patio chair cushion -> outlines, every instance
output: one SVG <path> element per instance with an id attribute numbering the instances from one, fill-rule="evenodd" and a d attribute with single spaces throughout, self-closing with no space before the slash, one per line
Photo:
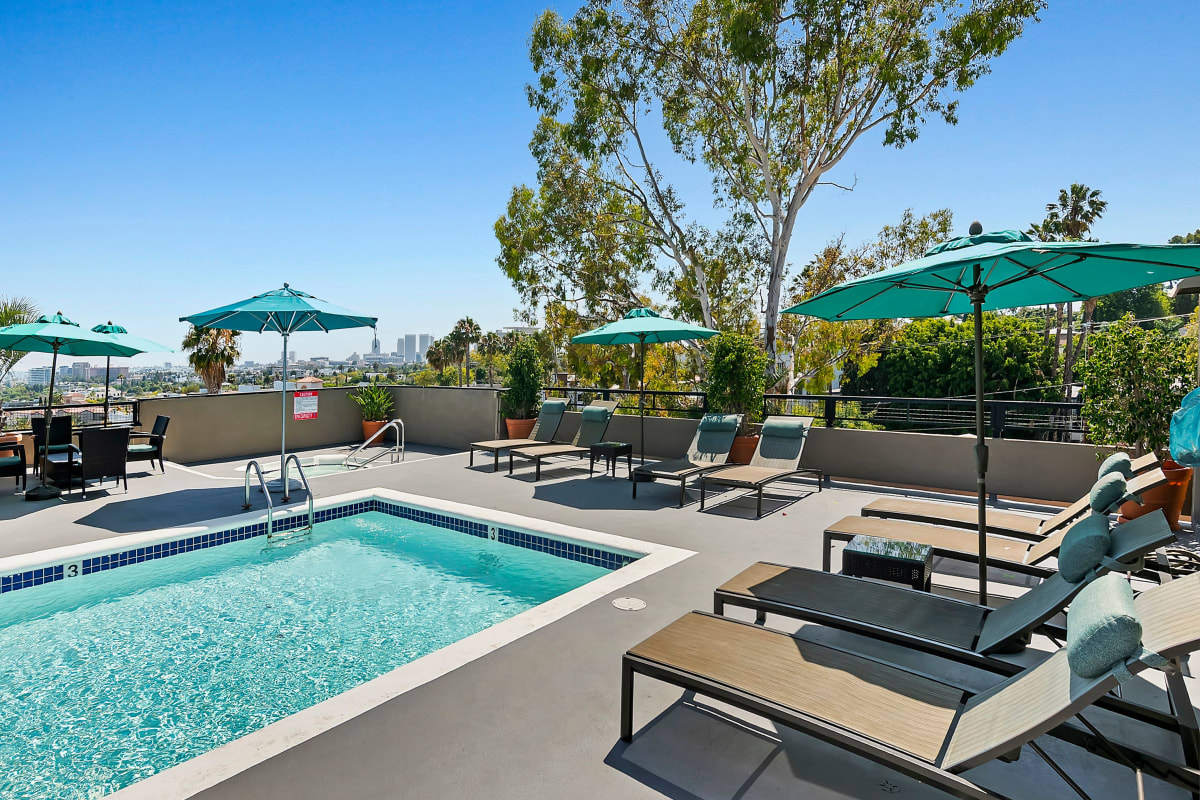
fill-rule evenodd
<path id="1" fill-rule="evenodd" d="M 1079 582 L 1098 566 L 1110 548 L 1111 538 L 1107 516 L 1093 512 L 1072 525 L 1063 539 L 1058 559 L 1059 572 L 1064 580 L 1072 584 Z"/>
<path id="2" fill-rule="evenodd" d="M 1128 479 L 1134 476 L 1132 462 L 1129 455 L 1123 452 L 1119 452 L 1113 454 L 1103 461 L 1099 468 L 1097 478 L 1102 478 L 1111 473 L 1117 473 Z"/>
<path id="3" fill-rule="evenodd" d="M 1070 605 L 1067 622 L 1067 659 L 1072 672 L 1083 678 L 1096 678 L 1141 651 L 1142 627 L 1135 610 L 1132 588 L 1126 579 L 1116 574 L 1111 573 L 1097 579 L 1083 589 Z"/>
<path id="4" fill-rule="evenodd" d="M 564 412 L 568 401 L 561 399 L 547 399 L 542 402 L 540 413 L 548 415 L 558 415 Z"/>
<path id="5" fill-rule="evenodd" d="M 17 456 L 8 456 L 4 457 L 0 457 L 0 468 L 5 468 L 19 465 L 23 463 L 23 459 Z"/>
<path id="6" fill-rule="evenodd" d="M 39 448 L 39 452 L 46 452 L 53 453 L 68 452 L 73 446 L 69 444 L 54 444 L 56 445 L 51 445 L 47 448 L 43 446 Z"/>
<path id="7" fill-rule="evenodd" d="M 147 444 L 142 444 L 134 444 L 128 445 L 128 452 L 133 453 L 143 453 L 154 452 L 158 449 L 155 445 Z"/>
<path id="8" fill-rule="evenodd" d="M 597 406 L 588 406 L 583 409 L 582 414 L 582 419 L 588 421 L 605 422 L 608 420 L 610 413 L 609 409 Z"/>
<path id="9" fill-rule="evenodd" d="M 764 422 L 762 428 L 762 436 L 795 439 L 802 438 L 807 434 L 808 428 L 803 418 L 789 419 L 770 418 Z"/>
<path id="10" fill-rule="evenodd" d="M 1090 505 L 1093 510 L 1102 514 L 1111 513 L 1126 497 L 1126 479 L 1121 474 L 1110 472 L 1096 481 L 1089 494 Z"/>
<path id="11" fill-rule="evenodd" d="M 729 431 L 736 430 L 738 422 L 737 415 L 706 414 L 701 420 L 699 424 L 699 430 L 708 432 Z"/>

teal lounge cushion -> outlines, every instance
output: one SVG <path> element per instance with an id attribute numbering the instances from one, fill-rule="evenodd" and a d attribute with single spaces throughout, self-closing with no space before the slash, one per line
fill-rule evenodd
<path id="1" fill-rule="evenodd" d="M 1073 673 L 1084 678 L 1097 678 L 1141 651 L 1142 626 L 1135 612 L 1132 588 L 1126 579 L 1116 574 L 1109 574 L 1097 579 L 1084 588 L 1070 605 L 1067 622 L 1067 659 Z"/>
<path id="2" fill-rule="evenodd" d="M 599 406 L 588 406 L 583 409 L 582 414 L 583 420 L 590 421 L 606 422 L 609 418 L 610 412 L 608 408 Z"/>
<path id="3" fill-rule="evenodd" d="M 1107 516 L 1094 511 L 1072 525 L 1062 542 L 1058 559 L 1058 567 L 1062 578 L 1069 583 L 1077 583 L 1098 566 L 1110 549 L 1111 538 Z"/>
<path id="4" fill-rule="evenodd" d="M 699 424 L 699 430 L 715 432 L 722 431 L 732 431 L 736 430 L 738 423 L 738 419 L 737 415 L 708 414 L 703 417 Z"/>
<path id="5" fill-rule="evenodd" d="M 147 444 L 132 444 L 128 446 L 128 452 L 133 453 L 144 453 L 155 452 L 157 448 L 153 445 Z"/>
<path id="6" fill-rule="evenodd" d="M 1096 481 L 1089 494 L 1090 505 L 1093 510 L 1102 514 L 1111 513 L 1126 497 L 1126 479 L 1120 473 L 1109 473 Z"/>
<path id="7" fill-rule="evenodd" d="M 58 444 L 54 445 L 50 445 L 47 452 L 54 453 L 67 452 L 71 449 L 72 445 L 68 444 Z M 48 448 L 43 447 L 39 448 L 39 452 L 45 452 Z"/>
<path id="8" fill-rule="evenodd" d="M 1118 452 L 1108 457 L 1100 466 L 1097 477 L 1102 478 L 1111 473 L 1116 473 L 1121 475 L 1127 480 L 1133 477 L 1133 470 L 1130 456 L 1126 453 L 1122 452 Z"/>
<path id="9" fill-rule="evenodd" d="M 541 409 L 539 414 L 552 415 L 561 415 L 565 410 L 567 405 L 567 401 L 563 399 L 547 399 L 542 402 Z"/>
<path id="10" fill-rule="evenodd" d="M 808 426 L 807 421 L 803 418 L 788 419 L 784 418 L 770 418 L 763 423 L 761 436 L 766 437 L 798 439 L 803 437 L 807 434 Z"/>
<path id="11" fill-rule="evenodd" d="M 14 466 L 22 464 L 23 459 L 17 456 L 8 456 L 6 457 L 0 457 L 0 468 Z"/>

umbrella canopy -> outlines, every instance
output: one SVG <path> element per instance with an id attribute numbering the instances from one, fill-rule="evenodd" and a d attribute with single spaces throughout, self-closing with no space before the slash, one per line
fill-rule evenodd
<path id="1" fill-rule="evenodd" d="M 290 487 L 287 474 L 286 438 L 288 337 L 294 333 L 308 331 L 326 332 L 357 327 L 375 327 L 378 318 L 359 314 L 289 287 L 285 282 L 281 289 L 266 292 L 239 302 L 180 318 L 198 328 L 261 332 L 272 331 L 282 334 L 283 340 L 282 370 L 283 374 L 280 468 L 280 484 L 285 502 L 288 498 Z"/>
<path id="2" fill-rule="evenodd" d="M 984 437 L 982 341 L 982 312 L 988 310 L 1082 301 L 1119 291 L 1200 274 L 1200 245 L 1149 245 L 1082 242 L 1040 242 L 1014 229 L 985 234 L 976 222 L 970 235 L 932 247 L 922 258 L 842 284 L 784 311 L 831 320 L 932 317 L 973 312 L 975 349 L 977 499 L 979 546 L 979 603 L 987 604 L 986 517 L 986 479 L 988 452 Z"/>
<path id="3" fill-rule="evenodd" d="M 106 357 L 127 357 L 146 351 L 141 345 L 147 340 L 122 339 L 109 332 L 84 329 L 60 313 L 40 317 L 36 322 L 0 328 L 0 348 L 18 351 L 52 353 L 52 364 L 45 411 L 46 432 L 50 430 L 54 384 L 58 355 Z M 46 485 L 48 446 L 42 451 L 41 484 L 25 494 L 28 500 L 50 499 L 59 495 L 61 490 Z"/>
<path id="4" fill-rule="evenodd" d="M 930 249 L 924 257 L 840 285 L 784 311 L 835 320 L 929 317 L 972 313 L 974 306 L 971 296 L 975 268 L 980 269 L 979 286 L 984 295 L 982 310 L 992 310 L 1038 305 L 1078 302 L 1131 288 L 1183 278 L 1200 272 L 1200 245 L 1148 245 L 1081 242 L 1039 242 L 1021 232 L 1009 230 L 954 239 Z"/>
<path id="5" fill-rule="evenodd" d="M 640 378 L 639 382 L 640 428 L 640 459 L 644 464 L 644 409 L 644 367 L 645 343 L 664 343 L 708 338 L 718 335 L 719 331 L 693 324 L 662 317 L 651 309 L 642 307 L 631 310 L 621 319 L 604 325 L 572 338 L 572 343 L 611 345 L 640 344 Z"/>
<path id="6" fill-rule="evenodd" d="M 165 346 L 146 339 L 129 334 L 125 328 L 114 324 L 111 320 L 106 323 L 91 327 L 91 332 L 106 334 L 125 344 L 140 348 L 141 352 L 174 352 L 174 350 Z M 111 370 L 111 357 L 107 357 L 105 371 L 104 408 L 104 418 L 106 426 L 109 421 L 109 401 Z"/>
<path id="7" fill-rule="evenodd" d="M 305 331 L 327 332 L 331 330 L 359 327 L 375 327 L 377 317 L 366 316 L 332 304 L 290 287 L 286 282 L 281 289 L 266 292 L 239 302 L 180 318 L 200 328 L 212 328 L 240 331 L 274 331 L 285 335 Z"/>
<path id="8" fill-rule="evenodd" d="M 608 345 L 651 343 L 663 343 L 708 338 L 717 335 L 718 331 L 693 324 L 662 317 L 650 308 L 635 308 L 622 318 L 572 338 L 572 343 L 586 343 Z"/>

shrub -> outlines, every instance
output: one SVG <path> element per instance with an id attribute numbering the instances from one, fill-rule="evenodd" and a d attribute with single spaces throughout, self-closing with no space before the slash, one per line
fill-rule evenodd
<path id="1" fill-rule="evenodd" d="M 750 337 L 743 334 L 725 332 L 709 340 L 707 367 L 708 379 L 706 387 L 709 410 L 722 413 L 743 415 L 741 434 L 748 432 L 749 425 L 761 418 L 763 399 L 766 383 L 767 356 Z"/>
<path id="2" fill-rule="evenodd" d="M 542 387 L 543 366 L 535 344 L 530 336 L 522 336 L 514 345 L 509 355 L 507 380 L 505 384 L 507 388 L 502 401 L 502 412 L 507 419 L 530 419 L 536 416 L 540 406 Z"/>
<path id="3" fill-rule="evenodd" d="M 1186 341 L 1158 330 L 1146 330 L 1134 323 L 1132 315 L 1127 315 L 1089 338 L 1093 353 L 1079 365 L 1084 387 L 1082 415 L 1089 428 L 1089 437 L 1093 443 L 1132 447 L 1137 454 L 1162 450 L 1168 445 L 1171 414 L 1178 408 L 1193 379 L 1194 361 Z"/>
<path id="4" fill-rule="evenodd" d="M 394 405 L 390 391 L 382 386 L 363 386 L 350 396 L 359 407 L 364 421 L 386 421 Z"/>

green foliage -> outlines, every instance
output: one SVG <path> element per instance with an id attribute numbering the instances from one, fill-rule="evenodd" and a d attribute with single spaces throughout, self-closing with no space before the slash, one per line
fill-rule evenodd
<path id="1" fill-rule="evenodd" d="M 0 296 L 0 327 L 34 322 L 38 315 L 38 309 L 31 299 L 18 296 Z M 0 350 L 0 381 L 5 378 L 18 361 L 25 356 L 25 351 Z"/>
<path id="2" fill-rule="evenodd" d="M 754 342 L 750 337 L 735 333 L 725 332 L 708 340 L 707 383 L 705 389 L 707 393 L 709 409 L 714 412 L 743 415 L 743 432 L 754 422 L 761 418 L 763 396 L 766 386 L 767 355 Z"/>
<path id="3" fill-rule="evenodd" d="M 240 356 L 240 332 L 220 329 L 201 329 L 191 325 L 182 342 L 182 348 L 188 352 L 188 362 L 204 382 L 209 394 L 217 394 L 225 380 L 227 370 L 232 368 Z"/>
<path id="4" fill-rule="evenodd" d="M 1165 316 L 1171 313 L 1171 301 L 1160 284 L 1152 284 L 1115 293 L 1098 298 L 1093 317 L 1094 321 L 1111 322 L 1118 320 L 1127 315 L 1131 315 L 1135 319 L 1151 319 Z"/>
<path id="5" fill-rule="evenodd" d="M 1181 235 L 1172 236 L 1168 241 L 1169 244 L 1193 244 L 1200 245 L 1200 227 L 1196 231 Z"/>
<path id="6" fill-rule="evenodd" d="M 892 345 L 882 354 L 874 367 L 859 374 L 848 371 L 843 391 L 849 395 L 928 397 L 973 397 L 975 392 L 973 322 L 938 318 L 913 321 L 903 328 Z M 988 393 L 1003 392 L 1002 399 L 1051 400 L 1060 398 L 1058 390 L 1045 388 L 1052 351 L 1044 336 L 1044 330 L 1036 320 L 1017 316 L 985 313 L 983 329 L 984 390 Z"/>
<path id="7" fill-rule="evenodd" d="M 1192 384 L 1196 356 L 1189 348 L 1188 340 L 1157 330 L 1147 330 L 1134 323 L 1131 315 L 1127 315 L 1093 335 L 1091 355 L 1079 365 L 1084 386 L 1082 415 L 1089 427 L 1089 437 L 1093 443 L 1133 447 L 1139 455 L 1150 450 L 1161 451 L 1168 443 L 1171 416 Z"/>
<path id="8" fill-rule="evenodd" d="M 541 399 L 543 372 L 543 366 L 533 337 L 523 336 L 514 345 L 509 355 L 508 374 L 506 385 L 508 390 L 504 393 L 502 403 L 502 412 L 505 417 L 511 419 L 532 419 L 538 412 Z"/>
<path id="9" fill-rule="evenodd" d="M 394 404 L 391 392 L 384 386 L 369 385 L 361 387 L 350 395 L 352 400 L 358 405 L 364 421 L 383 421 L 387 420 L 393 408 Z"/>

